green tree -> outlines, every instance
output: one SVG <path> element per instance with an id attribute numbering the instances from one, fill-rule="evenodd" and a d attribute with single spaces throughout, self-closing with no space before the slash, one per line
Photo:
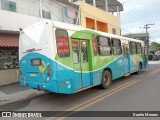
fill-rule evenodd
<path id="1" fill-rule="evenodd" d="M 149 46 L 150 51 L 154 51 L 155 52 L 160 50 L 160 44 L 156 42 L 152 42 Z"/>

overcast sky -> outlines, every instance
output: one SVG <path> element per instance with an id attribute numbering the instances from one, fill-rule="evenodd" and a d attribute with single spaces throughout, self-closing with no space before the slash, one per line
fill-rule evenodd
<path id="1" fill-rule="evenodd" d="M 145 32 L 145 30 L 144 28 L 142 32 L 142 29 L 138 27 L 142 27 L 143 28 L 145 24 L 155 23 L 155 25 L 149 27 L 152 27 L 149 29 L 150 37 L 150 41 L 156 41 L 160 43 L 160 0 L 119 0 L 124 6 L 124 10 L 125 11 L 121 12 L 121 20 L 122 34 L 133 33 Z"/>

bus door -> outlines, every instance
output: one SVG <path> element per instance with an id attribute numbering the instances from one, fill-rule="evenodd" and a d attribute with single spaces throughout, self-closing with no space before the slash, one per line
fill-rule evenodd
<path id="1" fill-rule="evenodd" d="M 128 74 L 130 71 L 130 62 L 129 61 L 130 59 L 128 55 L 128 48 L 126 44 L 125 44 L 121 46 L 123 47 L 123 48 L 124 62 L 124 74 Z"/>
<path id="2" fill-rule="evenodd" d="M 86 40 L 79 40 L 77 39 L 75 40 L 76 39 L 72 40 L 72 46 L 73 60 L 74 76 L 75 90 L 77 90 L 91 85 L 90 74 L 88 71 L 89 71 L 89 58 L 88 56 L 90 51 L 89 48 L 89 42 Z"/>

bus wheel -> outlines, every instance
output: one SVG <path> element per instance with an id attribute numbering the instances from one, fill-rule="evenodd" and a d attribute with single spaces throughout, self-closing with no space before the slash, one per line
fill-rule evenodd
<path id="1" fill-rule="evenodd" d="M 106 70 L 103 72 L 102 78 L 101 87 L 101 88 L 106 89 L 109 87 L 110 87 L 112 78 L 111 75 L 110 71 Z"/>
<path id="2" fill-rule="evenodd" d="M 139 66 L 138 69 L 137 74 L 141 73 L 142 69 L 142 66 L 139 62 Z"/>

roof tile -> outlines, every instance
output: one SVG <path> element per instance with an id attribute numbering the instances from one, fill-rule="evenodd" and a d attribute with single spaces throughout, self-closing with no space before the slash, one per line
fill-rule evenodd
<path id="1" fill-rule="evenodd" d="M 19 35 L 9 34 L 0 34 L 0 47 L 18 47 L 19 45 Z"/>

